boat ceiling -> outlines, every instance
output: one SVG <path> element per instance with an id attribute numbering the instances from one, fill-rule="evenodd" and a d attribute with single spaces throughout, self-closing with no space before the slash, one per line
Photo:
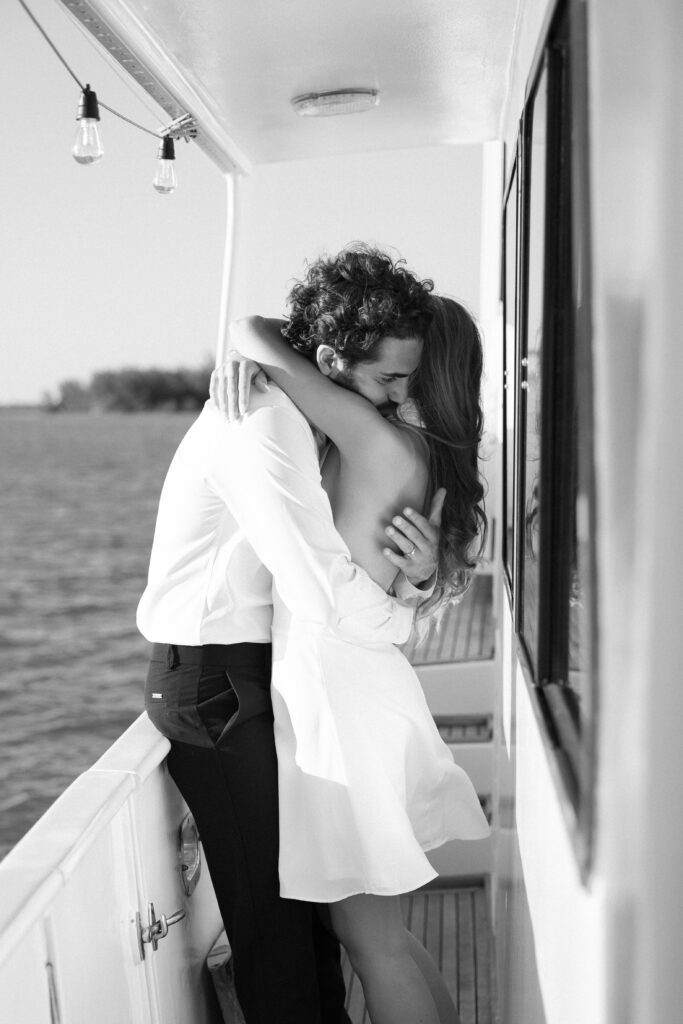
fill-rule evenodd
<path id="1" fill-rule="evenodd" d="M 506 0 L 222 0 L 60 0 L 160 105 L 172 119 L 187 111 L 196 118 L 200 129 L 198 144 L 225 170 L 248 171 L 251 165 L 364 151 L 459 143 L 473 144 L 499 137 L 518 4 Z M 301 117 L 294 112 L 290 100 L 300 94 L 358 87 L 379 89 L 380 106 L 364 113 L 332 117 Z"/>

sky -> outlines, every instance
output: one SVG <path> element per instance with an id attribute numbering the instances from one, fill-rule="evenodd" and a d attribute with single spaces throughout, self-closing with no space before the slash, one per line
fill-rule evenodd
<path id="1" fill-rule="evenodd" d="M 0 166 L 0 404 L 35 402 L 65 379 L 87 381 L 94 370 L 122 366 L 197 366 L 216 349 L 224 242 L 225 188 L 222 175 L 194 144 L 176 143 L 179 186 L 173 196 L 159 196 L 152 187 L 158 142 L 102 110 L 101 130 L 106 154 L 100 162 L 88 167 L 77 165 L 71 155 L 80 90 L 16 0 L 0 0 L 0 90 L 3 125 L 3 154 Z M 26 0 L 31 9 L 81 80 L 90 83 L 99 99 L 154 131 L 170 121 L 166 113 L 110 64 L 56 0 Z"/>
<path id="2" fill-rule="evenodd" d="M 0 170 L 0 404 L 37 402 L 64 380 L 87 381 L 95 370 L 129 366 L 196 366 L 215 353 L 218 337 L 224 242 L 226 190 L 223 176 L 195 144 L 176 143 L 179 186 L 173 196 L 159 196 L 152 187 L 158 141 L 101 111 L 105 157 L 93 167 L 78 166 L 71 155 L 80 91 L 16 0 L 0 0 L 0 90 L 5 142 Z M 256 166 L 239 184 L 237 259 L 231 314 L 283 315 L 289 283 L 304 271 L 306 260 L 360 239 L 405 257 L 417 275 L 434 279 L 437 291 L 461 299 L 476 316 L 479 308 L 482 146 L 443 146 Z M 96 46 L 57 0 L 27 0 L 31 8 L 82 82 L 88 82 L 101 100 L 154 131 L 169 121 L 167 115 Z"/>

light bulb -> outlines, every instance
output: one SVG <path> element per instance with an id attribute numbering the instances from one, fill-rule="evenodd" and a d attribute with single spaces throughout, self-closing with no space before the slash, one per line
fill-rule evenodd
<path id="1" fill-rule="evenodd" d="M 96 119 L 83 118 L 78 121 L 77 133 L 72 150 L 73 157 L 80 164 L 87 165 L 97 162 L 103 155 L 104 151 Z"/>
<path id="2" fill-rule="evenodd" d="M 72 150 L 72 155 L 77 162 L 84 165 L 95 163 L 103 156 L 104 151 L 98 127 L 99 117 L 99 110 L 96 93 L 90 90 L 90 86 L 87 84 L 81 95 L 77 119 L 78 124 L 76 136 Z"/>
<path id="3" fill-rule="evenodd" d="M 158 193 L 164 195 L 173 193 L 177 186 L 177 179 L 175 169 L 175 151 L 174 142 L 171 137 L 165 136 L 162 140 L 159 148 L 156 172 L 153 181 L 153 186 Z"/>
<path id="4" fill-rule="evenodd" d="M 165 159 L 158 159 L 157 168 L 153 181 L 153 186 L 158 193 L 163 195 L 172 193 L 176 190 L 177 184 L 177 178 L 173 162 Z"/>

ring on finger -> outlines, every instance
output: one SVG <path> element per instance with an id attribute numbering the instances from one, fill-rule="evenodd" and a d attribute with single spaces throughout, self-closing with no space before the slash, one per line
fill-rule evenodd
<path id="1" fill-rule="evenodd" d="M 412 557 L 416 549 L 416 544 L 413 544 L 412 548 L 407 552 L 406 553 L 406 557 Z"/>

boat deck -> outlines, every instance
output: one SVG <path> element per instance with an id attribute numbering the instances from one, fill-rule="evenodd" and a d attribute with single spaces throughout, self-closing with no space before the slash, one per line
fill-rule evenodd
<path id="1" fill-rule="evenodd" d="M 491 574 L 476 575 L 461 602 L 448 608 L 437 626 L 432 625 L 425 639 L 419 644 L 412 641 L 402 647 L 403 652 L 413 665 L 417 666 L 430 664 L 466 662 L 491 659 L 494 655 L 495 625 L 493 610 L 493 582 Z"/>
<path id="2" fill-rule="evenodd" d="M 492 940 L 484 881 L 451 887 L 427 888 L 401 898 L 404 916 L 407 926 L 429 951 L 443 974 L 459 1013 L 461 1024 L 494 1024 L 492 990 Z M 347 1010 L 354 1024 L 370 1024 L 360 983 L 344 954 L 343 967 L 347 990 Z"/>

